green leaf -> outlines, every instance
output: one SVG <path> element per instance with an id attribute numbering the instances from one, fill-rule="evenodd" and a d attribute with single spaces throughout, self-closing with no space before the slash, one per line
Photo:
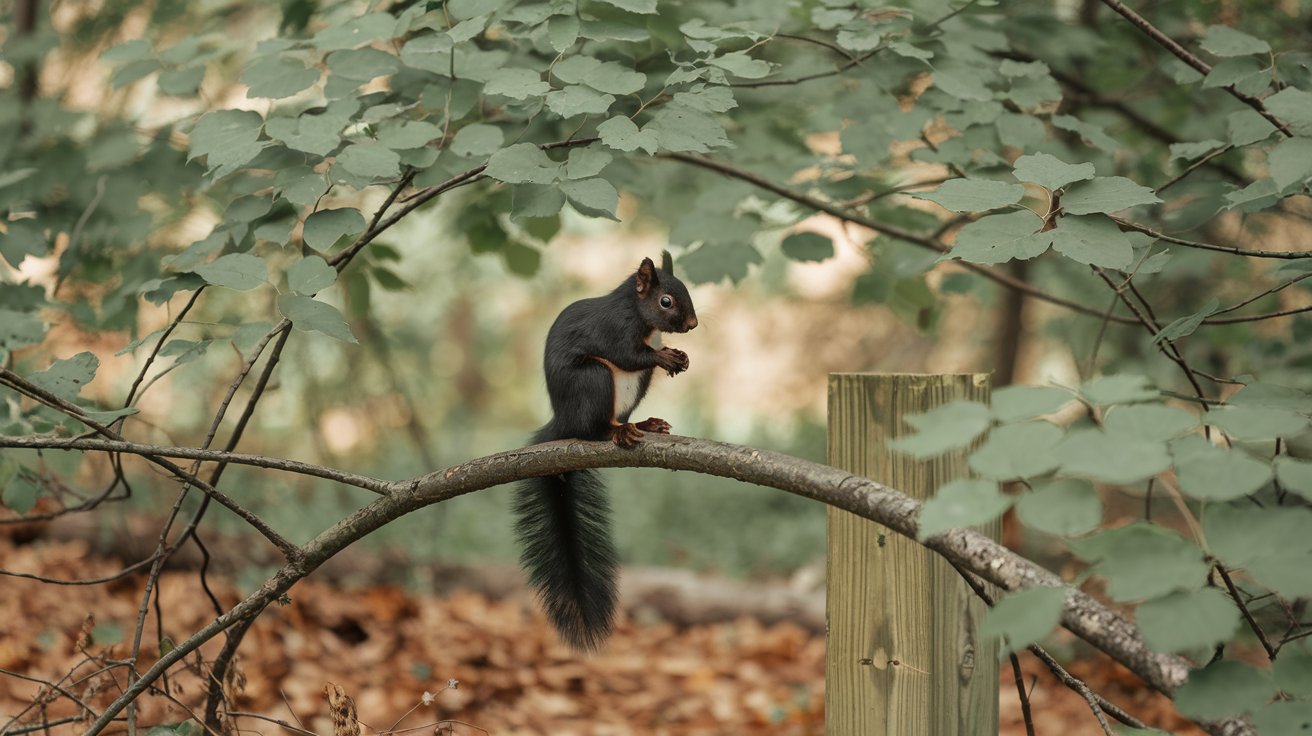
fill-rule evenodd
<path id="1" fill-rule="evenodd" d="M 991 399 L 991 407 L 994 418 L 1000 422 L 1010 422 L 1033 418 L 1055 412 L 1075 398 L 1069 391 L 1054 387 L 1013 385 L 994 390 Z"/>
<path id="2" fill-rule="evenodd" d="M 325 209 L 311 214 L 305 220 L 302 234 L 306 244 L 318 251 L 328 251 L 343 237 L 356 235 L 364 231 L 366 226 L 364 218 L 358 210 L 352 208 Z"/>
<path id="3" fill-rule="evenodd" d="M 659 146 L 655 131 L 639 131 L 638 127 L 627 117 L 621 115 L 612 117 L 598 126 L 597 131 L 603 144 L 610 148 L 625 152 L 632 152 L 641 147 L 650 154 L 654 154 Z"/>
<path id="4" fill-rule="evenodd" d="M 170 341 L 158 352 L 161 357 L 175 357 L 175 364 L 180 365 L 191 362 L 204 355 L 213 341 L 209 340 L 194 341 L 190 340 L 175 339 Z"/>
<path id="5" fill-rule="evenodd" d="M 331 25 L 316 34 L 311 41 L 319 49 L 325 51 L 352 48 L 374 41 L 392 38 L 396 28 L 396 18 L 388 12 L 376 12 L 357 17 L 337 25 Z"/>
<path id="6" fill-rule="evenodd" d="M 1193 161 L 1224 146 L 1223 142 L 1213 139 L 1203 141 L 1175 143 L 1169 145 L 1170 161 L 1181 159 L 1187 161 Z"/>
<path id="7" fill-rule="evenodd" d="M 526 184 L 514 186 L 512 194 L 512 220 L 552 217 L 560 211 L 566 200 L 565 196 L 558 186 Z"/>
<path id="8" fill-rule="evenodd" d="M 1101 126 L 1086 122 L 1069 115 L 1052 115 L 1051 120 L 1052 125 L 1057 128 L 1075 133 L 1081 137 L 1087 144 L 1107 152 L 1114 152 L 1120 149 L 1116 140 L 1107 135 Z"/>
<path id="9" fill-rule="evenodd" d="M 293 293 L 310 296 L 330 286 L 336 281 L 337 271 L 318 255 L 309 255 L 294 263 L 287 271 L 288 287 Z"/>
<path id="10" fill-rule="evenodd" d="M 233 172 L 253 159 L 263 149 L 264 144 L 258 141 L 263 120 L 258 113 L 233 110 L 223 110 L 204 114 L 193 128 L 189 136 L 189 160 L 206 155 L 209 168 L 217 178 Z"/>
<path id="11" fill-rule="evenodd" d="M 0 490 L 0 502 L 18 515 L 25 515 L 33 508 L 39 495 L 40 488 L 24 475 L 18 474 L 8 480 Z"/>
<path id="12" fill-rule="evenodd" d="M 321 174 L 306 166 L 290 167 L 280 170 L 275 177 L 275 182 L 281 196 L 289 202 L 298 207 L 311 207 L 327 191 L 328 185 Z"/>
<path id="13" fill-rule="evenodd" d="M 747 242 L 732 242 L 727 244 L 707 243 L 680 258 L 685 280 L 694 283 L 707 283 L 718 282 L 726 278 L 735 283 L 746 277 L 750 265 L 762 263 L 762 259 L 758 251 Z"/>
<path id="14" fill-rule="evenodd" d="M 1275 147 L 1268 156 L 1268 163 L 1271 178 L 1279 189 L 1283 190 L 1294 184 L 1306 182 L 1312 175 L 1312 138 L 1292 138 L 1284 141 Z"/>
<path id="15" fill-rule="evenodd" d="M 263 260 L 253 255 L 242 253 L 234 253 L 223 256 L 212 263 L 199 265 L 191 269 L 209 284 L 239 290 L 246 290 L 257 287 L 265 283 L 267 279 L 267 270 Z"/>
<path id="16" fill-rule="evenodd" d="M 1055 587 L 1033 587 L 1010 593 L 987 612 L 980 629 L 980 636 L 986 639 L 998 637 L 1004 639 L 1003 654 L 1018 651 L 1043 639 L 1055 629 L 1059 623 L 1067 592 L 1065 588 Z"/>
<path id="17" fill-rule="evenodd" d="M 1254 110 L 1246 108 L 1229 114 L 1226 118 L 1229 137 L 1229 142 L 1236 147 L 1248 145 L 1265 140 L 1275 133 L 1276 129 L 1274 125 Z"/>
<path id="18" fill-rule="evenodd" d="M 1016 158 L 1013 174 L 1018 180 L 1032 182 L 1054 191 L 1074 182 L 1092 179 L 1095 173 L 1095 167 L 1090 163 L 1069 164 L 1054 156 L 1044 153 L 1036 153 Z"/>
<path id="19" fill-rule="evenodd" d="M 336 158 L 337 163 L 353 174 L 368 178 L 385 178 L 395 176 L 399 173 L 400 159 L 398 154 L 380 143 L 369 141 L 349 144 Z"/>
<path id="20" fill-rule="evenodd" d="M 570 151 L 565 169 L 567 179 L 575 180 L 597 176 L 613 159 L 612 155 L 599 147 L 590 146 L 585 148 L 575 148 Z"/>
<path id="21" fill-rule="evenodd" d="M 1171 458 L 1164 443 L 1111 434 L 1098 429 L 1077 429 L 1069 432 L 1064 440 L 1055 450 L 1063 474 L 1109 483 L 1126 485 L 1150 478 L 1170 467 Z"/>
<path id="22" fill-rule="evenodd" d="M 1190 315 L 1174 320 L 1161 329 L 1154 337 L 1153 343 L 1156 344 L 1164 340 L 1173 341 L 1193 334 L 1206 318 L 1217 312 L 1220 308 L 1218 299 L 1212 298 L 1198 311 Z"/>
<path id="23" fill-rule="evenodd" d="M 144 59 L 131 62 L 115 70 L 110 79 L 111 88 L 117 89 L 137 81 L 161 69 L 162 65 L 156 59 Z"/>
<path id="24" fill-rule="evenodd" d="M 194 729 L 191 721 L 184 721 L 176 723 L 155 725 L 151 727 L 145 736 L 193 736 L 193 731 L 199 729 Z"/>
<path id="25" fill-rule="evenodd" d="M 329 54 L 326 60 L 327 66 L 334 76 L 358 83 L 368 82 L 378 77 L 391 75 L 401 67 L 397 57 L 392 54 L 370 47 L 358 49 L 337 51 Z"/>
<path id="26" fill-rule="evenodd" d="M 1290 86 L 1265 99 L 1263 103 L 1269 112 L 1287 123 L 1294 132 L 1300 135 L 1312 135 L 1312 93 Z"/>
<path id="27" fill-rule="evenodd" d="M 302 331 L 316 331 L 343 342 L 358 343 L 351 332 L 340 312 L 333 306 L 306 296 L 283 294 L 278 297 L 278 307 L 283 316 L 291 320 L 295 328 Z"/>
<path id="28" fill-rule="evenodd" d="M 653 14 L 657 13 L 657 0 L 602 0 L 603 2 L 626 11 L 641 14 Z"/>
<path id="29" fill-rule="evenodd" d="M 50 247 L 46 234 L 35 220 L 18 220 L 6 223 L 9 231 L 0 235 L 0 255 L 15 268 L 19 268 L 28 255 L 43 257 L 49 253 Z"/>
<path id="30" fill-rule="evenodd" d="M 551 160 L 541 149 L 531 143 L 518 143 L 496 152 L 489 160 L 485 172 L 487 176 L 508 183 L 552 184 L 559 178 L 561 165 Z"/>
<path id="31" fill-rule="evenodd" d="M 707 153 L 716 148 L 732 146 L 722 126 L 709 114 L 681 106 L 667 105 L 659 110 L 644 128 L 643 132 L 651 131 L 655 133 L 661 149 L 673 152 L 690 152 Z"/>
<path id="32" fill-rule="evenodd" d="M 965 226 L 958 232 L 952 248 L 947 257 L 985 264 L 1001 263 L 1014 259 L 1028 259 L 1036 257 L 1047 250 L 1052 241 L 1052 234 L 1039 232 L 1044 222 L 1027 209 L 1014 212 L 986 216 Z"/>
<path id="33" fill-rule="evenodd" d="M 206 70 L 204 64 L 188 67 L 164 71 L 159 75 L 157 83 L 160 90 L 164 95 L 183 97 L 196 95 L 203 80 Z"/>
<path id="34" fill-rule="evenodd" d="M 1312 510 L 1295 507 L 1259 507 L 1248 505 L 1215 504 L 1208 506 L 1201 520 L 1209 551 L 1231 568 L 1246 568 L 1259 560 L 1285 557 L 1304 560 L 1312 550 L 1312 538 L 1306 532 L 1312 519 Z"/>
<path id="35" fill-rule="evenodd" d="M 1278 700 L 1264 706 L 1253 714 L 1252 724 L 1258 734 L 1292 734 L 1312 731 L 1312 702 L 1300 701 L 1282 701 Z M 1276 667 L 1289 656 L 1282 652 L 1282 656 L 1276 663 Z"/>
<path id="36" fill-rule="evenodd" d="M 993 92 L 986 86 L 983 75 L 976 69 L 963 66 L 956 66 L 947 68 L 936 68 L 933 73 L 933 79 L 936 86 L 945 93 L 951 96 L 962 100 L 977 101 L 989 101 L 993 99 Z"/>
<path id="37" fill-rule="evenodd" d="M 1107 578 L 1107 592 L 1114 600 L 1121 601 L 1159 597 L 1178 590 L 1196 590 L 1205 584 L 1209 568 L 1200 549 L 1173 532 L 1147 522 L 1135 522 L 1127 526 L 1099 533 L 1089 537 L 1069 540 L 1072 550 L 1082 558 L 1095 563 L 1091 571 Z"/>
<path id="38" fill-rule="evenodd" d="M 1312 654 L 1286 649 L 1280 652 L 1281 656 L 1273 663 L 1272 672 L 1275 683 L 1279 689 L 1297 698 L 1312 695 Z"/>
<path id="39" fill-rule="evenodd" d="M 1147 644 L 1156 651 L 1166 653 L 1186 652 L 1228 641 L 1240 624 L 1239 611 L 1227 596 L 1216 588 L 1205 588 L 1196 591 L 1175 593 L 1143 603 L 1136 609 L 1135 618 Z"/>
<path id="40" fill-rule="evenodd" d="M 419 148 L 442 136 L 443 130 L 440 126 L 424 121 L 407 120 L 397 125 L 387 126 L 380 131 L 376 141 L 390 150 L 403 150 Z"/>
<path id="41" fill-rule="evenodd" d="M 913 197 L 932 201 L 954 212 L 970 212 L 996 209 L 1018 203 L 1024 195 L 1024 188 L 1020 185 L 988 180 L 959 178 L 945 182 L 932 192 L 912 193 Z"/>
<path id="42" fill-rule="evenodd" d="M 1149 401 L 1160 398 L 1160 393 L 1146 376 L 1134 374 L 1117 374 L 1100 377 L 1085 383 L 1081 388 L 1081 393 L 1090 403 L 1101 406 Z"/>
<path id="43" fill-rule="evenodd" d="M 1274 684 L 1268 673 L 1239 662 L 1223 660 L 1215 662 L 1202 669 L 1191 672 L 1188 681 L 1173 694 L 1177 709 L 1186 716 L 1201 721 L 1215 721 L 1253 711 L 1261 707 L 1274 693 Z"/>
<path id="44" fill-rule="evenodd" d="M 109 63 L 118 64 L 150 58 L 152 54 L 152 48 L 149 40 L 144 38 L 127 41 L 113 46 L 100 55 L 100 60 Z"/>
<path id="45" fill-rule="evenodd" d="M 1202 88 L 1221 88 L 1242 83 L 1248 79 L 1265 73 L 1262 64 L 1250 57 L 1235 58 L 1225 59 L 1214 65 L 1203 81 Z"/>
<path id="46" fill-rule="evenodd" d="M 1160 203 L 1161 201 L 1150 188 L 1138 184 L 1124 177 L 1096 177 L 1091 180 L 1075 184 L 1068 188 L 1060 204 L 1066 213 L 1074 215 L 1115 212 L 1136 206 Z"/>
<path id="47" fill-rule="evenodd" d="M 737 77 L 748 79 L 757 79 L 767 76 L 772 70 L 771 64 L 765 61 L 753 58 L 744 51 L 737 51 L 708 59 L 707 64 L 722 69 Z"/>
<path id="48" fill-rule="evenodd" d="M 1087 480 L 1063 479 L 1037 485 L 1033 491 L 1023 495 L 1017 505 L 1017 512 L 1022 522 L 1030 527 L 1050 534 L 1064 536 L 1078 536 L 1094 530 L 1102 523 L 1102 505 L 1092 485 Z"/>
<path id="49" fill-rule="evenodd" d="M 603 178 L 595 177 L 578 180 L 568 180 L 561 183 L 561 189 L 575 209 L 582 214 L 619 221 L 614 213 L 618 203 L 618 194 L 613 185 Z"/>
<path id="50" fill-rule="evenodd" d="M 1043 122 L 1034 116 L 1007 112 L 1000 115 L 996 123 L 999 138 L 1003 145 L 1023 149 L 1028 149 L 1038 146 L 1046 139 L 1047 129 Z"/>
<path id="51" fill-rule="evenodd" d="M 1246 441 L 1272 439 L 1296 435 L 1308 427 L 1308 419 L 1299 413 L 1287 409 L 1251 406 L 1218 407 L 1206 415 L 1207 423 L 1219 428 L 1235 439 Z"/>
<path id="52" fill-rule="evenodd" d="M 1295 555 L 1283 554 L 1260 558 L 1253 561 L 1247 565 L 1246 574 L 1262 585 L 1276 591 L 1287 599 L 1312 597 L 1312 567 L 1307 564 L 1309 553 L 1305 551 L 1301 554 Z"/>
<path id="53" fill-rule="evenodd" d="M 615 95 L 625 95 L 637 92 L 645 86 L 647 76 L 617 62 L 602 62 L 590 56 L 571 56 L 552 67 L 552 74 L 563 82 L 574 84 L 583 84 L 599 92 Z"/>
<path id="54" fill-rule="evenodd" d="M 982 446 L 971 454 L 968 461 L 969 467 L 982 477 L 1000 481 L 1034 478 L 1056 468 L 1058 463 L 1052 451 L 1063 437 L 1063 430 L 1048 422 L 1036 421 L 1001 426 L 994 429 Z"/>
<path id="55" fill-rule="evenodd" d="M 1228 57 L 1256 54 L 1270 54 L 1271 48 L 1267 42 L 1259 39 L 1227 26 L 1221 25 L 1212 25 L 1207 28 L 1204 38 L 1201 43 L 1202 48 L 1215 56 Z"/>
<path id="56" fill-rule="evenodd" d="M 918 521 L 918 538 L 923 540 L 950 529 L 970 527 L 990 522 L 1011 506 L 1014 498 L 1000 493 L 995 482 L 972 479 L 958 479 L 940 487 L 933 497 L 923 504 Z"/>
<path id="57" fill-rule="evenodd" d="M 599 93 L 582 85 L 570 85 L 560 90 L 553 91 L 547 94 L 546 99 L 547 108 L 564 119 L 582 114 L 606 114 L 616 99 L 612 95 Z"/>
<path id="58" fill-rule="evenodd" d="M 1240 450 L 1223 449 L 1214 447 L 1204 452 L 1192 453 L 1186 457 L 1178 459 L 1176 473 L 1181 490 L 1193 497 L 1204 500 L 1230 500 L 1258 491 L 1272 479 L 1273 473 L 1270 464 L 1252 457 Z"/>
<path id="59" fill-rule="evenodd" d="M 977 402 L 956 400 L 935 408 L 925 413 L 909 415 L 904 421 L 916 430 L 917 434 L 899 437 L 888 444 L 891 449 L 920 458 L 938 455 L 949 450 L 963 448 L 970 444 L 990 426 L 990 412 L 987 406 Z"/>
<path id="60" fill-rule="evenodd" d="M 535 97 L 541 97 L 551 91 L 550 85 L 541 79 L 540 73 L 535 70 L 524 68 L 502 68 L 493 73 L 484 87 L 484 94 L 491 95 L 498 95 L 517 100 L 523 100 Z"/>
<path id="61" fill-rule="evenodd" d="M 1089 216 L 1067 216 L 1060 218 L 1057 227 L 1051 233 L 1053 249 L 1079 263 L 1110 268 L 1125 268 L 1134 261 L 1133 247 L 1129 239 L 1114 222 L 1102 215 Z"/>
<path id="62" fill-rule="evenodd" d="M 473 124 L 463 127 L 453 138 L 449 147 L 452 152 L 461 156 L 488 156 L 497 152 L 502 146 L 504 139 L 504 132 L 498 126 L 483 124 Z"/>
<path id="63" fill-rule="evenodd" d="M 803 262 L 818 262 L 833 257 L 835 251 L 831 239 L 822 235 L 812 232 L 800 232 L 788 236 L 782 242 L 782 252 L 790 259 Z"/>
<path id="64" fill-rule="evenodd" d="M 31 382 L 57 396 L 70 401 L 77 397 L 81 390 L 92 381 L 100 365 L 100 361 L 94 354 L 84 351 L 69 358 L 57 360 L 48 369 L 28 376 Z"/>
<path id="65" fill-rule="evenodd" d="M 249 87 L 246 94 L 247 98 L 266 98 L 279 99 L 289 97 L 309 87 L 317 82 L 320 76 L 319 69 L 307 69 L 304 64 L 297 60 L 280 56 L 267 56 L 258 59 L 243 72 L 240 80 Z"/>
<path id="66" fill-rule="evenodd" d="M 1275 459 L 1275 470 L 1277 479 L 1283 488 L 1298 495 L 1307 500 L 1312 501 L 1312 462 L 1292 458 L 1288 456 L 1281 456 Z"/>
<path id="67" fill-rule="evenodd" d="M 580 28 L 580 22 L 578 17 L 574 15 L 552 16 L 547 23 L 549 43 L 557 53 L 563 53 L 573 46 L 578 39 Z"/>
<path id="68" fill-rule="evenodd" d="M 1132 438 L 1163 441 L 1175 438 L 1198 427 L 1200 422 L 1194 414 L 1179 408 L 1158 404 L 1116 406 L 1106 413 L 1103 423 L 1106 430 L 1110 433 Z"/>

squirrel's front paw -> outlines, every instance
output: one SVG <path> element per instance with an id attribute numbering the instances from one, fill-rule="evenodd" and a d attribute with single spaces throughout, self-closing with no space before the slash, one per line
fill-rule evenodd
<path id="1" fill-rule="evenodd" d="M 663 347 L 657 353 L 657 365 L 664 370 L 671 376 L 689 369 L 690 362 L 687 354 L 680 350 L 669 347 Z"/>

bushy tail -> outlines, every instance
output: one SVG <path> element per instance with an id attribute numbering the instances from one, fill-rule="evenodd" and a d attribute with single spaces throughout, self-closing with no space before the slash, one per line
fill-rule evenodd
<path id="1" fill-rule="evenodd" d="M 516 532 L 521 548 L 521 563 L 561 639 L 577 650 L 596 650 L 612 630 L 617 598 L 617 557 L 610 531 L 610 508 L 604 486 L 596 471 L 585 470 L 524 480 L 516 488 L 513 507 L 516 518 Z M 550 431 L 545 428 L 536 439 L 543 442 Z"/>

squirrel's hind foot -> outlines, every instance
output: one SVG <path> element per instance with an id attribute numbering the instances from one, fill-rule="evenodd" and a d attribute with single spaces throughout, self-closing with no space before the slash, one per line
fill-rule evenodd
<path id="1" fill-rule="evenodd" d="M 612 426 L 611 431 L 611 439 L 617 446 L 626 448 L 631 447 L 644 435 L 635 424 L 625 423 Z"/>

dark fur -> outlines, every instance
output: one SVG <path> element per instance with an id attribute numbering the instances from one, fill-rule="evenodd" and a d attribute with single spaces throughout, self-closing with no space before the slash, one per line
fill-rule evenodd
<path id="1" fill-rule="evenodd" d="M 554 417 L 534 435 L 534 442 L 573 438 L 599 441 L 611 437 L 613 421 L 628 422 L 631 411 L 613 418 L 614 386 L 611 370 L 596 359 L 602 358 L 625 371 L 642 371 L 637 400 L 645 395 L 654 367 L 677 373 L 687 367 L 686 355 L 681 361 L 670 357 L 680 351 L 655 350 L 643 342 L 654 329 L 681 333 L 696 326 L 695 313 L 686 288 L 676 277 L 645 259 L 639 270 L 609 294 L 573 303 L 563 310 L 549 331 L 543 363 Z M 596 650 L 612 630 L 616 601 L 617 557 L 610 530 L 610 509 L 604 486 L 595 471 L 580 471 L 525 480 L 517 486 L 513 505 L 522 563 L 549 617 L 562 639 L 577 650 Z M 660 307 L 661 296 L 671 296 L 672 308 Z"/>

